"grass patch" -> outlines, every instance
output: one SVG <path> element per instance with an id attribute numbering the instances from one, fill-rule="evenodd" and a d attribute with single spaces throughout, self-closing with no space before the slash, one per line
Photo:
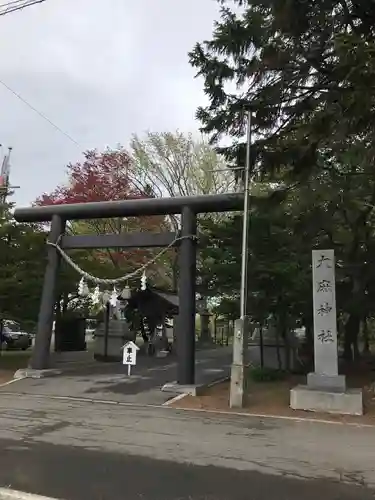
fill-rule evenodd
<path id="1" fill-rule="evenodd" d="M 276 369 L 256 367 L 250 367 L 249 370 L 248 375 L 251 381 L 256 382 L 271 382 L 284 380 L 286 376 L 286 372 Z"/>

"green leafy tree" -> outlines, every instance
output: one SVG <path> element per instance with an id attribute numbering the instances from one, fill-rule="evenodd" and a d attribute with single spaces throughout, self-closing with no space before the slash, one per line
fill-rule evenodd
<path id="1" fill-rule="evenodd" d="M 13 220 L 8 206 L 3 209 L 0 224 L 0 314 L 4 318 L 17 320 L 26 327 L 31 328 L 35 326 L 39 309 L 39 305 L 46 261 L 45 256 L 45 232 L 37 227 L 24 224 L 18 224 Z"/>
<path id="2" fill-rule="evenodd" d="M 11 205 L 3 208 L 0 224 L 0 317 L 18 321 L 27 329 L 34 329 L 37 321 L 46 265 L 47 248 L 46 241 L 48 237 L 48 233 L 45 228 L 34 224 L 20 224 L 15 222 L 12 216 Z M 72 269 L 63 262 L 58 280 L 57 292 L 62 311 L 75 309 L 87 315 L 87 305 L 82 301 L 77 300 L 77 286 L 80 276 Z M 115 277 L 115 270 L 112 264 L 107 260 L 100 262 L 92 256 L 83 251 L 75 251 L 73 257 L 78 264 L 92 274 L 105 277 Z"/>
<path id="3" fill-rule="evenodd" d="M 260 321 L 271 314 L 283 321 L 282 329 L 298 320 L 304 324 L 310 333 L 312 325 L 311 250 L 317 248 L 331 248 L 335 250 L 337 265 L 337 307 L 339 318 L 344 320 L 344 338 L 345 354 L 348 359 L 359 356 L 358 337 L 361 322 L 374 315 L 375 270 L 374 233 L 375 227 L 373 197 L 375 180 L 371 177 L 359 175 L 361 165 L 353 147 L 351 156 L 346 153 L 335 165 L 336 177 L 320 169 L 309 181 L 288 192 L 284 200 L 273 205 L 269 202 L 261 207 L 252 208 L 249 240 L 250 258 L 248 282 L 249 292 L 249 311 L 253 318 Z M 217 224 L 206 225 L 207 247 L 202 250 L 205 254 L 205 267 L 201 269 L 201 278 L 213 292 L 237 301 L 240 282 L 240 252 L 242 229 L 242 220 L 237 215 Z M 354 162 L 358 175 L 350 175 Z"/>
<path id="4" fill-rule="evenodd" d="M 175 132 L 148 133 L 142 138 L 133 136 L 130 146 L 131 157 L 130 168 L 130 178 L 139 191 L 147 192 L 156 197 L 176 197 L 213 194 L 231 192 L 235 187 L 235 181 L 224 160 L 204 138 L 194 138 L 192 134 L 185 134 L 177 131 Z M 163 261 L 164 270 L 172 275 L 173 288 L 177 290 L 178 267 L 177 252 L 171 251 Z M 180 218 L 173 215 L 168 218 L 171 230 L 178 232 L 180 228 Z M 207 214 L 211 218 L 220 218 L 223 214 Z M 206 217 L 206 214 L 202 214 L 200 220 Z"/>
<path id="5" fill-rule="evenodd" d="M 131 142 L 131 159 L 132 182 L 142 191 L 149 191 L 157 197 L 169 196 L 173 197 L 212 194 L 231 191 L 234 185 L 233 176 L 228 173 L 226 165 L 224 161 L 209 144 L 205 139 L 196 139 L 190 134 L 184 134 L 180 132 L 170 133 L 171 132 L 155 133 L 150 132 L 143 138 L 134 135 Z"/>
<path id="6" fill-rule="evenodd" d="M 278 208 L 273 214 L 270 210 L 266 215 L 254 208 L 251 213 L 251 227 L 249 237 L 248 298 L 248 310 L 253 319 L 262 322 L 271 314 L 280 316 L 285 308 L 291 319 L 295 320 L 302 317 L 305 313 L 305 302 L 311 303 L 311 292 L 309 260 L 310 254 L 304 252 L 304 243 L 302 239 L 293 238 L 293 233 L 285 226 L 290 223 L 287 216 Z M 239 250 L 242 236 L 242 217 L 234 215 L 219 223 L 208 223 L 206 227 L 206 246 L 204 250 L 206 266 L 201 272 L 208 288 L 215 294 L 229 297 L 238 302 L 239 296 L 241 269 L 241 254 Z"/>

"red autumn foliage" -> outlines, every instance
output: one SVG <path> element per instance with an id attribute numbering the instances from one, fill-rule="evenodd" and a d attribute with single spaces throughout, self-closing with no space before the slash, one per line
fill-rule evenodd
<path id="1" fill-rule="evenodd" d="M 44 194 L 35 202 L 39 205 L 48 205 L 107 201 L 130 199 L 143 198 L 147 196 L 131 185 L 128 174 L 130 166 L 130 159 L 128 153 L 124 149 L 108 150 L 101 154 L 95 150 L 86 152 L 84 161 L 68 165 L 68 184 L 59 186 L 50 194 Z"/>
<path id="2" fill-rule="evenodd" d="M 107 150 L 102 153 L 95 150 L 86 152 L 84 156 L 84 161 L 68 165 L 68 183 L 59 186 L 50 194 L 45 193 L 36 201 L 36 205 L 51 205 L 122 200 L 144 198 L 148 198 L 147 194 L 141 191 L 130 182 L 128 173 L 131 165 L 128 153 L 123 148 L 115 150 Z M 106 233 L 134 231 L 146 231 L 157 232 L 166 228 L 164 216 L 149 216 L 113 220 L 109 219 L 93 221 L 88 221 L 90 232 L 101 233 Z M 99 259 L 110 257 L 114 265 L 122 267 L 125 262 L 133 267 L 143 264 L 150 256 L 152 252 L 142 249 L 129 252 L 116 251 L 96 252 Z"/>

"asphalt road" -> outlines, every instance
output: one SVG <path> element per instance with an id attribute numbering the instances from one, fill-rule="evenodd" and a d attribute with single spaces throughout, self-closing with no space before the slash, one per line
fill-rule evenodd
<path id="1" fill-rule="evenodd" d="M 0 394 L 0 486 L 66 500 L 238 500 L 315 500 L 319 496 L 325 500 L 375 500 L 375 464 L 375 429 L 241 416 L 216 415 L 126 404 L 103 404 L 35 396 Z"/>
<path id="2" fill-rule="evenodd" d="M 62 376 L 38 380 L 23 380 L 0 389 L 0 486 L 63 500 L 299 500 L 316 500 L 317 496 L 325 500 L 375 500 L 375 428 L 335 425 L 231 415 L 219 415 L 175 410 L 158 406 L 171 396 L 160 392 L 160 385 L 175 378 L 176 360 L 166 358 L 157 360 L 142 359 L 132 379 L 125 378 L 121 365 L 100 364 L 70 370 Z M 231 351 L 224 349 L 213 352 L 198 353 L 197 378 L 214 378 L 228 371 Z"/>
<path id="3" fill-rule="evenodd" d="M 270 500 L 315 500 L 319 498 L 326 500 L 370 500 L 375 498 L 374 494 L 359 487 L 345 485 L 323 480 L 306 480 L 285 478 L 253 472 L 225 469 L 220 467 L 187 465 L 126 454 L 106 453 L 78 448 L 37 443 L 25 445 L 0 439 L 1 460 L 0 483 L 19 490 L 67 500 Z"/>

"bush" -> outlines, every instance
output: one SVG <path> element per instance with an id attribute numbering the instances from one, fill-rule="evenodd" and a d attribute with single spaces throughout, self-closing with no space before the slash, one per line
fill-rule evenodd
<path id="1" fill-rule="evenodd" d="M 249 377 L 252 381 L 257 382 L 270 382 L 284 379 L 286 375 L 284 371 L 276 369 L 256 367 L 250 367 L 249 372 Z"/>

